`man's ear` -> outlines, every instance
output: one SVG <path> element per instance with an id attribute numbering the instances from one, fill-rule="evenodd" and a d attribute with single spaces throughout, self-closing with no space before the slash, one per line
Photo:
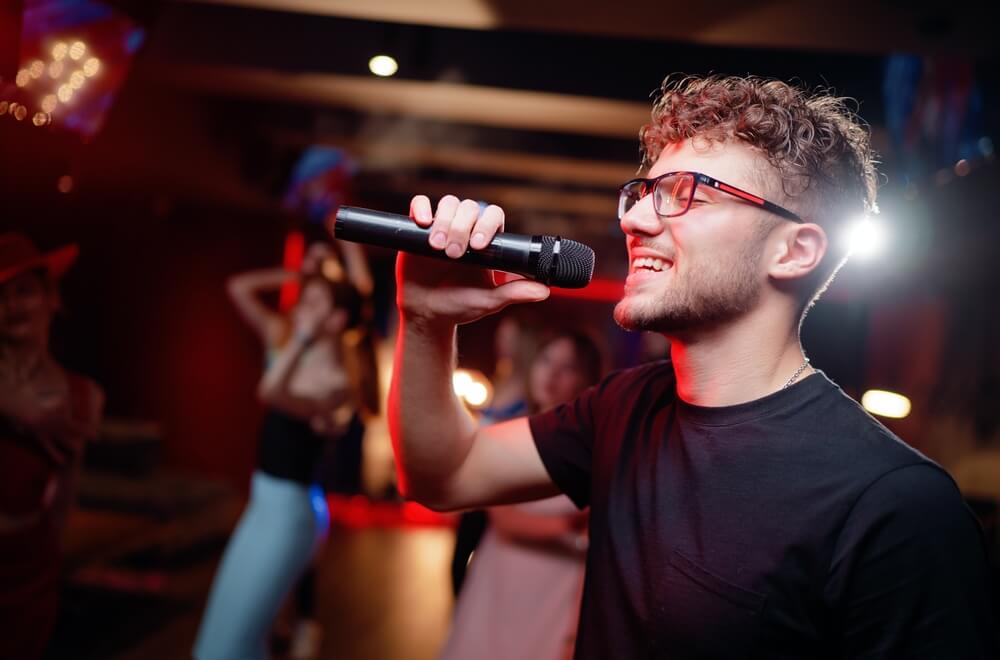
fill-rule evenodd
<path id="1" fill-rule="evenodd" d="M 768 267 L 768 276 L 780 280 L 790 280 L 806 277 L 818 267 L 828 249 L 828 238 L 822 227 L 814 223 L 785 223 L 775 234 L 775 240 L 771 245 L 771 257 Z"/>

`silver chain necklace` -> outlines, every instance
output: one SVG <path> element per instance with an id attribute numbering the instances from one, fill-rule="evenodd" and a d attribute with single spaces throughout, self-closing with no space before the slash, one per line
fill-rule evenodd
<path id="1" fill-rule="evenodd" d="M 804 361 L 792 375 L 788 381 L 782 386 L 782 390 L 787 388 L 795 382 L 808 366 L 810 361 L 808 357 Z"/>

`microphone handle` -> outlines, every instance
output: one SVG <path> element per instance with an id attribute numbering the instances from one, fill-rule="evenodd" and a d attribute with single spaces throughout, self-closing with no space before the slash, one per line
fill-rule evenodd
<path id="1" fill-rule="evenodd" d="M 337 211 L 332 233 L 337 239 L 383 247 L 418 255 L 451 260 L 443 251 L 434 248 L 428 244 L 429 228 L 420 227 L 410 217 L 379 211 L 342 206 Z M 542 247 L 542 237 L 502 233 L 496 234 L 488 246 L 480 250 L 467 249 L 466 253 L 454 261 L 467 264 L 511 272 L 533 278 L 537 277 L 538 258 Z"/>

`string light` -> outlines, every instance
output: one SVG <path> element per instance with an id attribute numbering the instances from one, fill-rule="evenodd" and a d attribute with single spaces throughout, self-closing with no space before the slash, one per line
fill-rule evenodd
<path id="1" fill-rule="evenodd" d="M 53 94 L 49 94 L 44 97 L 40 105 L 42 111 L 48 113 L 52 113 L 56 109 L 58 101 L 57 97 Z"/>
<path id="2" fill-rule="evenodd" d="M 24 120 L 27 115 L 27 107 L 18 104 L 16 108 L 13 112 L 14 115 L 17 120 L 20 121 Z"/>
<path id="3" fill-rule="evenodd" d="M 67 44 L 63 42 L 58 42 L 53 46 L 52 53 L 53 60 L 58 61 L 62 60 L 66 55 L 69 49 Z"/>
<path id="4" fill-rule="evenodd" d="M 78 60 L 82 58 L 86 52 L 86 45 L 81 41 L 75 41 L 69 48 L 69 55 L 72 60 Z"/>
<path id="5" fill-rule="evenodd" d="M 36 58 L 30 65 L 28 69 L 31 78 L 36 79 L 40 78 L 44 72 L 45 68 L 44 62 Z"/>
<path id="6" fill-rule="evenodd" d="M 86 80 L 84 73 L 81 71 L 76 71 L 71 74 L 69 81 L 70 86 L 74 89 L 79 89 L 82 87 Z"/>
<path id="7" fill-rule="evenodd" d="M 51 121 L 51 117 L 47 113 L 43 112 L 36 112 L 32 120 L 34 125 L 39 127 L 43 126 L 47 124 Z"/>
<path id="8" fill-rule="evenodd" d="M 25 87 L 29 83 L 31 79 L 30 72 L 26 69 L 20 69 L 17 73 L 15 79 L 15 83 L 17 87 Z"/>
<path id="9" fill-rule="evenodd" d="M 64 103 L 68 103 L 72 99 L 74 91 L 72 87 L 68 84 L 64 84 L 59 87 L 57 92 L 57 96 L 58 100 Z"/>
<path id="10" fill-rule="evenodd" d="M 8 101 L 4 100 L 5 101 L 0 101 L 0 115 L 6 114 L 11 105 Z"/>
<path id="11" fill-rule="evenodd" d="M 97 57 L 89 57 L 83 65 L 83 71 L 86 77 L 92 77 L 98 73 L 101 63 Z"/>
<path id="12" fill-rule="evenodd" d="M 50 77 L 55 79 L 61 76 L 64 70 L 64 66 L 63 62 L 58 60 L 51 62 L 48 69 Z"/>

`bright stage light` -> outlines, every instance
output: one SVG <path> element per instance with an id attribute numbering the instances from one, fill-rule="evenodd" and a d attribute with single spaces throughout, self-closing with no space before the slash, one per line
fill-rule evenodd
<path id="1" fill-rule="evenodd" d="M 885 233 L 883 225 L 870 217 L 866 216 L 849 227 L 846 236 L 850 253 L 854 256 L 868 258 L 880 253 L 885 243 Z"/>

